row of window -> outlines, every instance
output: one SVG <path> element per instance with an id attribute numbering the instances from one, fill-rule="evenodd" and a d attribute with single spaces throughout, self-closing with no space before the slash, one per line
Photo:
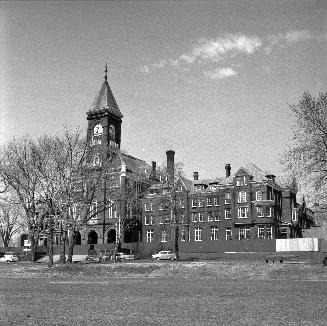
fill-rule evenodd
<path id="1" fill-rule="evenodd" d="M 218 197 L 208 197 L 205 199 L 194 198 L 191 200 L 191 204 L 192 208 L 203 207 L 207 206 L 208 207 L 215 206 L 219 206 L 219 201 Z M 248 202 L 248 195 L 246 191 L 240 191 L 238 192 L 237 201 L 239 203 L 244 203 Z M 227 192 L 225 194 L 224 203 L 227 204 L 231 204 L 231 193 Z M 153 211 L 153 203 L 149 202 L 148 202 L 146 203 L 145 204 L 145 210 L 148 211 Z M 256 201 L 262 201 L 263 199 L 263 195 L 261 191 L 256 191 Z M 184 208 L 185 204 L 184 200 L 180 200 L 179 207 Z M 159 210 L 163 210 L 163 204 L 159 204 Z M 271 199 L 269 195 L 267 199 Z"/>
<path id="2" fill-rule="evenodd" d="M 258 239 L 273 239 L 272 227 L 258 227 L 257 233 Z M 238 239 L 240 240 L 251 239 L 251 231 L 250 227 L 244 227 L 238 229 Z M 196 227 L 194 230 L 194 241 L 203 241 L 203 229 L 200 227 Z M 210 240 L 218 240 L 218 230 L 219 230 L 217 226 L 212 226 L 210 229 Z M 225 231 L 225 240 L 233 240 L 232 228 L 226 226 Z M 152 230 L 147 230 L 146 239 L 147 242 L 153 242 L 154 238 L 154 230 L 150 229 Z M 167 242 L 168 236 L 166 229 L 161 232 L 161 242 Z M 181 237 L 181 241 L 186 241 L 186 237 L 187 235 L 185 230 L 182 230 Z M 190 241 L 190 237 L 188 240 Z"/>
<path id="3" fill-rule="evenodd" d="M 220 221 L 220 211 L 208 211 L 207 213 L 203 212 L 191 212 L 191 222 L 205 222 L 206 219 L 209 222 Z M 258 217 L 272 217 L 272 207 L 257 207 Z M 248 218 L 248 207 L 239 207 L 237 211 L 238 211 L 238 218 Z M 154 216 L 150 216 L 146 215 L 145 218 L 145 225 L 154 225 Z M 225 208 L 224 213 L 224 219 L 232 219 L 231 214 L 231 208 Z M 170 223 L 170 216 L 161 216 L 160 219 L 159 224 Z M 185 223 L 185 215 L 181 215 L 181 223 Z"/>

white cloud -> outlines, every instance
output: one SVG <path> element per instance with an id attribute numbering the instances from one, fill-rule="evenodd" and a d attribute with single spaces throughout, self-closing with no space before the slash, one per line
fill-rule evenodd
<path id="1" fill-rule="evenodd" d="M 294 43 L 301 42 L 314 38 L 316 36 L 313 36 L 309 30 L 304 30 L 298 31 L 292 30 L 286 33 L 280 33 L 276 35 L 269 35 L 267 38 L 267 44 L 265 48 L 265 52 L 266 54 L 270 54 L 275 47 L 284 48 L 288 47 L 289 46 Z"/>
<path id="2" fill-rule="evenodd" d="M 218 68 L 212 71 L 205 71 L 204 74 L 206 78 L 213 79 L 222 79 L 234 76 L 238 74 L 235 70 L 230 67 L 227 67 L 223 68 Z"/>
<path id="3" fill-rule="evenodd" d="M 240 33 L 236 34 L 225 34 L 214 39 L 201 39 L 194 45 L 192 50 L 188 53 L 182 54 L 178 59 L 190 64 L 197 60 L 201 60 L 218 61 L 225 57 L 229 56 L 233 57 L 237 55 L 244 54 L 252 54 L 258 50 L 262 46 L 262 41 L 257 37 L 249 37 Z"/>

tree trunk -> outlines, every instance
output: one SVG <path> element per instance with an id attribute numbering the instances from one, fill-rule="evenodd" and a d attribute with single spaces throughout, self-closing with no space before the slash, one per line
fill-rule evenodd
<path id="1" fill-rule="evenodd" d="M 60 236 L 60 258 L 59 262 L 62 264 L 65 264 L 66 260 L 65 253 L 65 244 L 66 240 L 65 231 L 62 230 Z"/>
<path id="2" fill-rule="evenodd" d="M 49 237 L 48 236 L 49 242 L 48 254 L 49 258 L 48 267 L 52 267 L 53 265 L 53 228 L 51 224 L 50 228 Z"/>
<path id="3" fill-rule="evenodd" d="M 69 243 L 68 252 L 68 256 L 67 263 L 72 263 L 73 251 L 75 239 L 74 238 L 74 227 L 70 226 L 68 229 L 68 245 Z"/>
<path id="4" fill-rule="evenodd" d="M 176 260 L 180 260 L 179 249 L 179 226 L 176 221 L 175 230 L 175 238 L 174 240 L 175 244 L 174 242 L 175 248 Z"/>

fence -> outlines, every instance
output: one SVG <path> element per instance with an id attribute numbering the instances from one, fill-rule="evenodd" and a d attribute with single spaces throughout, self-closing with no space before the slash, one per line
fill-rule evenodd
<path id="1" fill-rule="evenodd" d="M 293 239 L 276 239 L 276 252 L 299 252 L 308 251 L 315 252 L 319 251 L 319 239 L 317 238 L 295 238 Z"/>

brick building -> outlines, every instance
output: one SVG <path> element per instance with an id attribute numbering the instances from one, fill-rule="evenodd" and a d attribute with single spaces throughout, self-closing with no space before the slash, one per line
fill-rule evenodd
<path id="1" fill-rule="evenodd" d="M 151 168 L 146 162 L 130 155 L 125 154 L 120 151 L 121 139 L 121 126 L 123 116 L 118 106 L 107 80 L 107 68 L 106 68 L 104 80 L 100 89 L 87 113 L 87 119 L 88 123 L 87 132 L 87 141 L 92 152 L 90 163 L 90 169 L 95 171 L 101 168 L 104 161 L 110 161 L 109 169 L 105 172 L 100 186 L 91 205 L 86 213 L 90 217 L 86 217 L 87 223 L 81 227 L 77 235 L 77 244 L 97 244 L 114 243 L 126 240 L 126 235 L 123 228 L 124 221 L 127 215 L 131 218 L 137 214 L 137 208 L 130 203 L 122 200 L 117 199 L 122 190 L 129 186 L 134 188 L 135 193 L 143 191 L 148 185 L 145 178 L 136 180 L 133 176 L 141 171 L 147 176 Z M 139 239 L 140 235 L 130 235 L 134 240 Z M 85 219 L 85 215 L 80 217 Z"/>
<path id="2" fill-rule="evenodd" d="M 148 190 L 144 200 L 143 211 L 143 240 L 152 250 L 163 249 L 173 249 L 176 225 L 178 227 L 178 240 L 182 242 L 191 242 L 198 243 L 199 247 L 205 242 L 210 242 L 218 240 L 236 240 L 290 238 L 302 236 L 301 228 L 309 228 L 313 223 L 311 216 L 303 213 L 303 204 L 299 205 L 296 201 L 296 186 L 294 182 L 285 180 L 278 182 L 274 175 L 265 173 L 251 162 L 245 167 L 239 168 L 235 173 L 231 175 L 231 166 L 226 164 L 224 177 L 212 179 L 199 179 L 198 173 L 194 172 L 192 181 L 181 177 L 177 180 L 174 189 L 167 183 L 160 182 L 151 186 Z M 165 205 L 165 201 L 172 202 L 172 195 L 177 207 L 174 215 L 172 211 L 172 205 Z M 172 165 L 174 156 L 167 152 L 167 166 Z"/>

